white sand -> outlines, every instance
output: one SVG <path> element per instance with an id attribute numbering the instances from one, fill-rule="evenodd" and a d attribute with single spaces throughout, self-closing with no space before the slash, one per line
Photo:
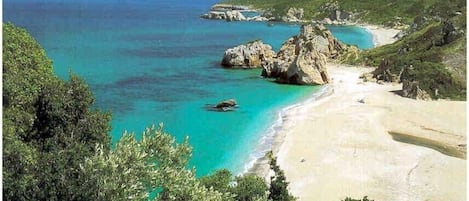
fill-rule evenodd
<path id="1" fill-rule="evenodd" d="M 393 43 L 398 39 L 394 38 L 394 36 L 401 31 L 397 29 L 385 28 L 379 26 L 373 25 L 358 25 L 361 27 L 365 29 L 370 33 L 372 34 L 373 38 L 373 42 L 375 47 Z"/>
<path id="2" fill-rule="evenodd" d="M 328 69 L 333 81 L 332 86 L 334 91 L 332 95 L 318 101 L 290 111 L 287 126 L 283 131 L 286 135 L 278 153 L 279 164 L 285 172 L 292 193 L 301 200 L 330 201 L 338 201 L 348 196 L 360 198 L 366 195 L 375 200 L 417 201 L 422 200 L 448 200 L 459 201 L 466 200 L 466 160 L 445 155 L 430 148 L 394 141 L 387 131 L 397 131 L 440 141 L 448 145 L 455 146 L 466 143 L 466 117 L 465 110 L 466 102 L 436 101 L 423 102 L 401 97 L 391 92 L 400 89 L 401 85 L 380 85 L 373 83 L 360 83 L 358 78 L 361 73 L 369 69 L 331 65 Z M 358 103 L 359 99 L 364 99 L 366 103 Z"/>

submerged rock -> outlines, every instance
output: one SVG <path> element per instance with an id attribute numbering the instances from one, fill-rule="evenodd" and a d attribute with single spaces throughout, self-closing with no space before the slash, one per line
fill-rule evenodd
<path id="1" fill-rule="evenodd" d="M 232 107 L 238 106 L 237 105 L 237 104 L 236 100 L 232 99 L 229 99 L 222 101 L 215 106 L 217 108 Z"/>
<path id="2" fill-rule="evenodd" d="M 239 106 L 236 101 L 237 100 L 231 99 L 226 99 L 228 100 L 224 100 L 216 104 L 206 104 L 205 109 L 209 111 L 226 112 L 231 111 L 235 111 Z"/>
<path id="3" fill-rule="evenodd" d="M 257 68 L 268 63 L 272 62 L 275 53 L 270 45 L 265 44 L 259 40 L 255 40 L 257 41 L 250 42 L 246 44 L 240 45 L 233 48 L 227 49 L 224 53 L 221 63 L 223 66 L 231 68 Z"/>

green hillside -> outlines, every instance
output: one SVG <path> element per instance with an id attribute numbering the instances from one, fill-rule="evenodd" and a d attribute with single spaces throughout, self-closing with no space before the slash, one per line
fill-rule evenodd
<path id="1" fill-rule="evenodd" d="M 241 5 L 249 5 L 259 9 L 273 9 L 275 14 L 280 16 L 285 14 L 289 8 L 295 7 L 304 9 L 305 19 L 321 20 L 337 10 L 343 11 L 356 14 L 355 20 L 375 24 L 392 25 L 398 22 L 406 24 L 411 23 L 416 16 L 421 14 L 430 15 L 437 15 L 443 17 L 451 15 L 453 11 L 461 11 L 465 6 L 465 1 L 459 0 L 438 1 L 436 0 L 397 0 L 393 1 L 377 0 L 341 0 L 337 1 L 325 0 L 278 0 L 274 1 L 268 0 L 227 0 L 222 3 L 227 3 Z"/>
<path id="2" fill-rule="evenodd" d="M 434 99 L 441 98 L 449 98 L 457 100 L 466 100 L 466 15 L 465 11 L 460 14 L 447 18 L 439 20 L 421 20 L 418 16 L 412 26 L 417 28 L 406 30 L 410 33 L 394 43 L 362 52 L 357 60 L 347 61 L 350 63 L 359 63 L 371 66 L 379 66 L 383 60 L 386 65 L 380 65 L 385 68 L 379 70 L 381 71 L 386 69 L 397 78 L 400 74 L 400 81 L 418 81 L 420 88 L 424 90 Z M 375 75 L 382 73 L 375 71 Z"/>

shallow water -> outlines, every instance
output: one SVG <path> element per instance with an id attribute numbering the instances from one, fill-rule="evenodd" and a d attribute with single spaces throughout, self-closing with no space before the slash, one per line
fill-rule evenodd
<path id="1" fill-rule="evenodd" d="M 196 166 L 198 175 L 204 175 L 218 168 L 224 167 L 236 172 L 243 171 L 244 167 L 264 134 L 268 133 L 279 112 L 284 108 L 308 97 L 320 89 L 317 87 L 293 86 L 275 84 L 260 77 L 260 70 L 230 70 L 221 68 L 219 64 L 224 50 L 239 44 L 256 39 L 261 39 L 278 50 L 284 40 L 299 32 L 299 25 L 277 24 L 270 26 L 263 22 L 233 22 L 215 21 L 200 19 L 200 15 L 208 10 L 215 1 L 187 1 L 179 0 L 147 1 L 69 1 L 49 0 L 45 1 L 5 0 L 3 6 L 4 22 L 10 21 L 28 30 L 46 50 L 47 54 L 54 62 L 54 71 L 60 77 L 66 80 L 70 71 L 83 77 L 89 84 L 96 98 L 96 108 L 112 112 L 113 116 L 111 135 L 113 142 L 117 141 L 125 129 L 139 133 L 147 126 L 164 122 L 165 129 L 181 141 L 186 135 L 190 136 L 190 142 L 194 149 L 191 164 Z M 364 48 L 372 47 L 371 35 L 364 30 L 356 27 L 329 27 L 340 40 Z M 241 106 L 237 111 L 224 113 L 205 111 L 205 104 L 214 103 L 227 98 L 235 98 Z"/>

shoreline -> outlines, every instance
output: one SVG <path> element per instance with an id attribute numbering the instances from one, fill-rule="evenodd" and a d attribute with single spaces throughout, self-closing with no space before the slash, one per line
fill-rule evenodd
<path id="1" fill-rule="evenodd" d="M 257 152 L 250 154 L 248 162 L 245 167 L 241 174 L 253 174 L 261 177 L 269 181 L 271 174 L 270 176 L 269 160 L 265 154 L 270 151 L 276 155 L 278 152 L 284 140 L 285 136 L 282 131 L 287 128 L 294 126 L 294 125 L 286 123 L 292 123 L 288 120 L 293 117 L 295 112 L 302 108 L 305 105 L 315 103 L 321 101 L 329 96 L 334 93 L 334 89 L 328 84 L 321 87 L 317 92 L 312 94 L 308 97 L 301 101 L 285 107 L 281 109 L 277 114 L 277 118 L 270 127 L 269 132 L 262 136 L 257 146 L 255 147 L 265 147 L 261 151 L 262 153 Z M 251 157 L 252 154 L 255 157 Z"/>
<path id="2" fill-rule="evenodd" d="M 383 27 L 381 26 L 366 24 L 356 24 L 354 25 L 364 29 L 372 35 L 373 39 L 374 48 L 385 45 L 394 43 L 394 42 L 398 40 L 398 39 L 394 37 L 402 30 L 396 29 Z"/>
<path id="3" fill-rule="evenodd" d="M 363 73 L 370 72 L 372 68 L 327 63 L 332 82 L 327 85 L 329 93 L 316 99 L 308 99 L 287 110 L 282 116 L 282 127 L 276 132 L 272 146 L 273 155 L 278 158 L 277 162 L 284 171 L 292 194 L 302 200 L 341 200 L 347 197 L 360 198 L 364 196 L 378 200 L 466 200 L 466 117 L 465 110 L 466 102 L 441 100 L 435 101 L 419 101 L 402 97 L 395 93 L 401 89 L 401 85 L 391 84 L 364 83 L 357 78 Z M 368 25 L 354 25 L 364 28 L 372 34 L 375 47 L 396 42 L 394 36 L 400 30 Z M 246 173 L 256 174 L 269 180 L 272 173 L 266 157 L 260 157 Z M 357 101 L 364 100 L 364 104 Z"/>
<path id="4" fill-rule="evenodd" d="M 307 104 L 291 116 L 289 123 L 295 126 L 283 130 L 284 141 L 276 155 L 280 166 L 284 170 L 291 192 L 301 200 L 341 200 L 348 196 L 359 198 L 367 195 L 370 199 L 381 200 L 465 200 L 466 190 L 466 170 L 465 147 L 461 150 L 459 145 L 466 143 L 465 108 L 467 102 L 455 101 L 419 101 L 402 97 L 392 92 L 399 90 L 401 86 L 397 84 L 388 84 L 364 83 L 357 79 L 359 75 L 373 69 L 361 67 L 355 67 L 333 64 L 328 64 L 334 90 L 333 94 L 315 103 Z M 395 133 L 405 134 L 406 138 L 395 139 Z M 452 153 L 446 153 L 440 148 L 449 149 Z M 464 153 L 464 157 L 460 157 L 459 153 Z M 357 101 L 364 100 L 364 104 Z M 457 154 L 453 155 L 456 149 Z"/>
<path id="5" fill-rule="evenodd" d="M 274 155 L 277 155 L 285 137 L 283 130 L 294 125 L 286 125 L 286 121 L 290 118 L 296 115 L 293 111 L 306 104 L 309 104 L 321 101 L 334 93 L 333 85 L 327 84 L 318 92 L 298 103 L 293 104 L 281 109 L 277 114 L 278 118 L 272 123 L 270 132 L 266 132 L 261 138 L 256 148 L 263 146 L 265 149 L 260 151 L 263 153 L 254 152 L 249 155 L 248 160 L 243 171 L 239 174 L 253 174 L 269 180 L 270 176 L 269 161 L 265 155 L 268 151 L 272 151 Z M 344 26 L 356 26 L 364 29 L 372 35 L 373 39 L 374 48 L 377 47 L 395 42 L 397 39 L 393 38 L 400 30 L 365 24 L 345 24 Z M 271 142 L 266 145 L 262 142 L 266 140 Z"/>

